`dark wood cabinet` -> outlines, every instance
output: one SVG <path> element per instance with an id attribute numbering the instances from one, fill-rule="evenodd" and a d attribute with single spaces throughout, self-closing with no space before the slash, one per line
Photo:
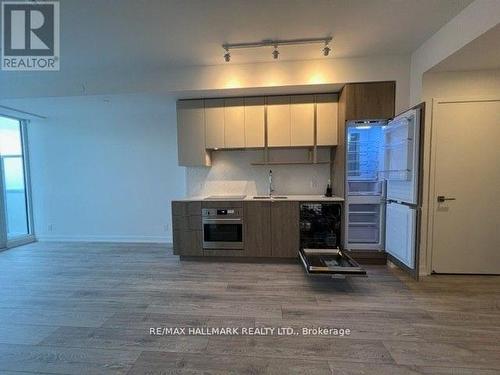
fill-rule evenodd
<path id="1" fill-rule="evenodd" d="M 388 119 L 394 117 L 395 113 L 395 93 L 396 85 L 394 81 L 388 82 L 380 82 L 358 83 L 346 84 L 343 89 L 339 97 L 338 112 L 338 144 L 336 148 L 332 150 L 331 178 L 332 182 L 333 193 L 338 196 L 345 197 L 345 157 L 346 151 L 345 147 L 346 127 L 347 122 L 354 120 L 383 119 Z"/>
<path id="2" fill-rule="evenodd" d="M 394 117 L 395 105 L 395 82 L 382 82 L 360 83 L 349 84 L 345 85 L 342 95 L 345 95 L 345 121 L 355 120 L 376 119 L 386 119 Z"/>
<path id="3" fill-rule="evenodd" d="M 299 246 L 299 202 L 291 202 L 273 201 L 271 204 L 271 240 L 272 256 L 275 257 L 294 258 L 298 256 Z"/>
<path id="4" fill-rule="evenodd" d="M 199 256 L 203 255 L 202 246 L 201 206 L 201 202 L 185 202 L 177 201 L 172 203 L 172 218 L 173 246 L 174 254 L 184 256 Z"/>
<path id="5" fill-rule="evenodd" d="M 244 203 L 244 230 L 245 252 L 245 256 L 256 257 L 268 257 L 272 256 L 271 247 L 271 202 L 250 201 Z"/>

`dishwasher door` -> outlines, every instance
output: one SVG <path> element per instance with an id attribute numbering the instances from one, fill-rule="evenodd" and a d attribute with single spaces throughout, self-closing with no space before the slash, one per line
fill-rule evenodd
<path id="1" fill-rule="evenodd" d="M 304 248 L 299 251 L 300 258 L 307 273 L 311 275 L 324 275 L 328 276 L 339 275 L 352 275 L 365 276 L 366 272 L 356 261 L 339 249 L 312 249 Z"/>

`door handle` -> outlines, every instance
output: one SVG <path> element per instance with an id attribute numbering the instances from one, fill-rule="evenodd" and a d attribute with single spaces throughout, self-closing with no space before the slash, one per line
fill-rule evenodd
<path id="1" fill-rule="evenodd" d="M 440 195 L 441 196 L 437 196 L 437 201 L 440 203 L 444 203 L 442 202 L 456 200 L 456 198 L 452 197 L 447 197 Z"/>

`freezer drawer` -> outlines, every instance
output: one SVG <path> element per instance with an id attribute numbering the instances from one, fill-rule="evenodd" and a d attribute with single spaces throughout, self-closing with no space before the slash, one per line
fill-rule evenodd
<path id="1" fill-rule="evenodd" d="M 358 263 L 345 253 L 338 249 L 300 249 L 299 255 L 302 262 L 307 273 L 313 275 L 366 275 L 366 271 L 360 267 Z"/>

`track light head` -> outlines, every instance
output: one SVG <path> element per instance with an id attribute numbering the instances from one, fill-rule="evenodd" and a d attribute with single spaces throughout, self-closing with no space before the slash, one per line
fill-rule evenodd
<path id="1" fill-rule="evenodd" d="M 278 46 L 276 45 L 275 44 L 274 49 L 272 53 L 273 59 L 276 59 L 274 60 L 278 59 L 279 55 L 280 54 L 278 50 Z"/>
<path id="2" fill-rule="evenodd" d="M 322 51 L 324 56 L 328 56 L 331 51 L 331 49 L 328 44 L 328 42 L 325 42 L 325 46 Z"/>
<path id="3" fill-rule="evenodd" d="M 224 58 L 225 62 L 230 62 L 231 56 L 229 52 L 229 49 L 227 48 L 225 48 Z"/>

